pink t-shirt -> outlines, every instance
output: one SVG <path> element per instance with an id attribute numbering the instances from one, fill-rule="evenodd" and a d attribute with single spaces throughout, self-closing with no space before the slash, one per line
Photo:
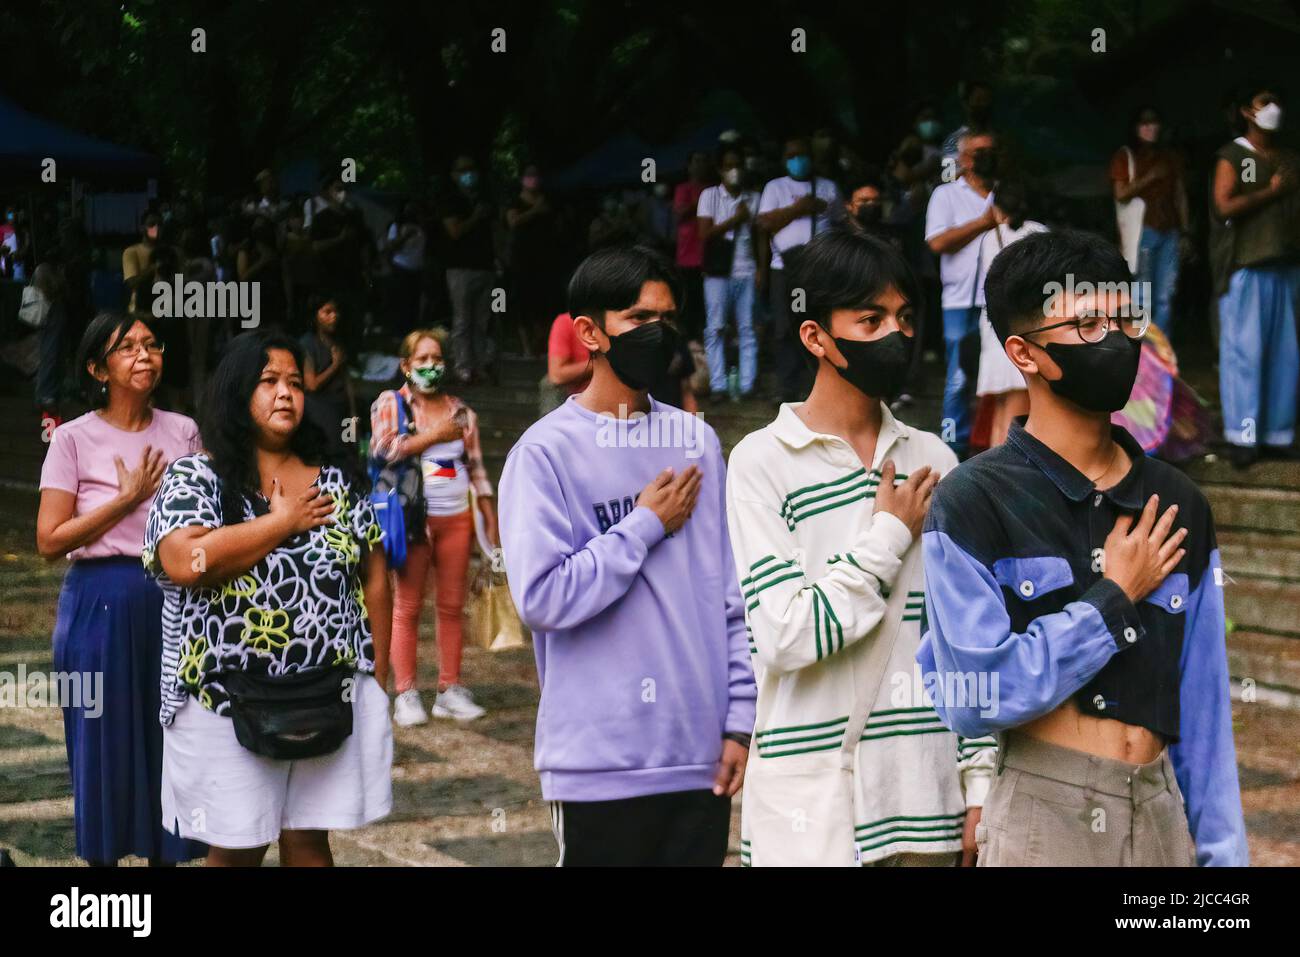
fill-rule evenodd
<path id="1" fill-rule="evenodd" d="M 168 462 L 201 449 L 197 426 L 189 417 L 176 413 L 154 409 L 149 427 L 137 432 L 124 431 L 108 423 L 94 410 L 56 428 L 42 468 L 39 488 L 59 489 L 76 494 L 75 515 L 83 515 L 111 500 L 120 491 L 114 457 L 119 455 L 128 469 L 135 469 L 140 463 L 145 446 L 162 449 Z M 147 498 L 130 514 L 92 543 L 68 554 L 70 560 L 116 556 L 140 556 L 150 502 Z"/>
<path id="2" fill-rule="evenodd" d="M 553 322 L 548 339 L 548 357 L 555 356 L 568 361 L 590 361 L 591 353 L 577 336 L 570 313 L 566 312 L 558 315 Z M 585 375 L 561 387 L 570 395 L 583 391 L 589 382 L 590 376 Z"/>
<path id="3" fill-rule="evenodd" d="M 674 197 L 674 209 L 679 212 L 681 219 L 677 227 L 676 264 L 681 267 L 698 268 L 702 265 L 703 244 L 698 231 L 697 210 L 700 197 L 707 185 L 688 180 L 676 186 Z"/>

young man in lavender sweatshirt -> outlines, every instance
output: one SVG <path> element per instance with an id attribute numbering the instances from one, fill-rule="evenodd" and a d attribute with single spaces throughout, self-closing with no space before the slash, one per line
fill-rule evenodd
<path id="1" fill-rule="evenodd" d="M 510 588 L 523 621 L 532 629 L 542 694 L 537 723 L 535 758 L 545 800 L 550 800 L 561 865 L 721 865 L 727 850 L 731 798 L 741 787 L 755 711 L 755 687 L 724 511 L 725 466 L 717 436 L 702 420 L 650 398 L 649 388 L 664 375 L 676 349 L 677 280 L 667 262 L 650 249 L 620 248 L 597 252 L 580 264 L 569 285 L 569 304 L 576 334 L 594 355 L 590 386 L 528 429 L 507 458 L 500 486 L 500 527 Z"/>

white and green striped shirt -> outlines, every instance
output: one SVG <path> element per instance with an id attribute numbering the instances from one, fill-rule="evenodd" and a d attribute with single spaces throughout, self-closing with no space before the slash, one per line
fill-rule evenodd
<path id="1" fill-rule="evenodd" d="M 853 752 L 853 821 L 836 822 L 866 864 L 900 853 L 949 853 L 959 850 L 966 807 L 982 805 L 994 764 L 994 739 L 961 740 L 941 724 L 914 658 L 924 626 L 924 574 L 918 542 L 895 516 L 873 511 L 884 459 L 894 460 L 898 482 L 925 464 L 944 474 L 956 465 L 955 455 L 936 437 L 899 423 L 882 403 L 882 425 L 872 468 L 865 468 L 854 450 L 841 438 L 812 432 L 787 403 L 770 425 L 746 437 L 733 451 L 728 467 L 727 508 L 730 535 L 746 606 L 747 626 L 758 686 L 757 718 L 742 804 L 742 864 L 783 864 L 781 849 L 752 846 L 759 838 L 744 826 L 754 801 L 760 801 L 765 814 L 789 812 L 794 828 L 818 795 L 817 776 L 836 773 L 829 757 L 842 748 L 854 697 L 854 662 L 889 628 L 898 629 L 895 646 L 873 707 Z"/>

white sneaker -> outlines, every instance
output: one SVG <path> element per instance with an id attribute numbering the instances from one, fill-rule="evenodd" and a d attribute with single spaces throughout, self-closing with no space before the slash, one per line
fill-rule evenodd
<path id="1" fill-rule="evenodd" d="M 422 704 L 418 690 L 410 689 L 398 695 L 395 701 L 393 713 L 393 722 L 400 726 L 407 727 L 428 723 L 428 716 Z"/>
<path id="2" fill-rule="evenodd" d="M 453 685 L 437 695 L 432 711 L 433 716 L 441 718 L 450 718 L 459 721 L 469 721 L 481 717 L 486 713 L 485 709 L 475 703 L 469 690 L 461 685 Z"/>

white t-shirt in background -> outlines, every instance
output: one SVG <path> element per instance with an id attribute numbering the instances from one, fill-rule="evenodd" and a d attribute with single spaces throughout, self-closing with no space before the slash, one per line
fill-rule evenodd
<path id="1" fill-rule="evenodd" d="M 1003 393 L 1026 388 L 1023 376 L 1006 355 L 1004 347 L 992 328 L 986 309 L 981 309 L 980 325 L 981 345 L 976 391 L 978 396 Z M 984 301 L 983 289 L 991 263 L 1000 252 L 1012 243 L 1034 233 L 1046 231 L 1047 227 L 1040 223 L 1026 220 L 1017 230 L 1004 223 L 981 236 L 981 264 L 977 280 L 980 291 L 980 302 Z"/>
<path id="2" fill-rule="evenodd" d="M 408 239 L 392 253 L 391 258 L 394 265 L 409 272 L 418 272 L 423 270 L 426 239 L 423 229 L 417 228 L 416 233 Z M 398 234 L 399 225 L 395 222 L 390 225 L 387 236 L 390 242 L 396 239 Z"/>
<path id="3" fill-rule="evenodd" d="M 979 218 L 993 202 L 993 192 L 983 197 L 963 177 L 941 185 L 932 192 L 926 215 L 925 238 L 927 242 L 949 229 L 963 225 Z M 973 304 L 980 307 L 984 304 L 982 288 L 976 289 L 981 237 L 976 237 L 960 249 L 940 256 L 940 275 L 942 287 L 942 308 L 947 309 L 967 308 Z"/>
<path id="4" fill-rule="evenodd" d="M 730 219 L 742 201 L 747 205 L 751 218 L 740 226 L 727 231 L 726 238 L 735 242 L 731 274 L 732 278 L 745 278 L 754 275 L 756 268 L 752 244 L 752 218 L 758 215 L 759 197 L 757 192 L 743 190 L 734 196 L 722 185 L 708 187 L 701 193 L 697 208 L 697 217 L 709 218 L 715 225 Z"/>
<path id="5" fill-rule="evenodd" d="M 812 181 L 800 181 L 787 176 L 768 181 L 762 192 L 758 212 L 765 213 L 790 206 L 801 197 L 809 195 L 813 188 Z M 771 269 L 783 269 L 782 250 L 807 243 L 812 237 L 813 217 L 806 216 L 796 219 L 772 236 L 772 248 Z M 840 195 L 836 184 L 831 180 L 819 177 L 815 180 L 817 196 L 826 202 L 828 208 L 815 216 L 817 233 L 830 229 L 833 211 L 840 209 Z"/>

